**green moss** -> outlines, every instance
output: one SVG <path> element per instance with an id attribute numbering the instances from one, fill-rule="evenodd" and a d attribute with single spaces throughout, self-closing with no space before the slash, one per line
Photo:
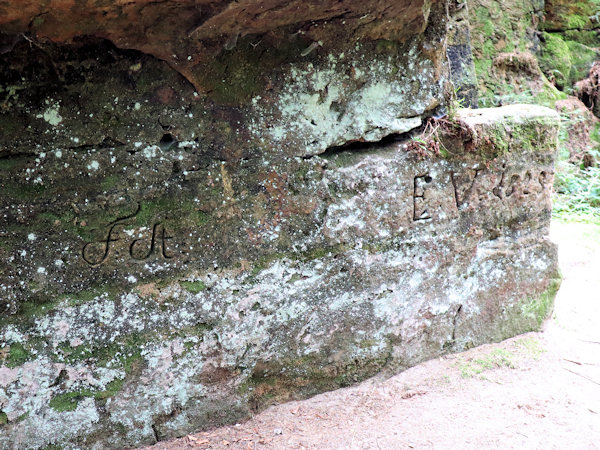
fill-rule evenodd
<path id="1" fill-rule="evenodd" d="M 64 356 L 64 360 L 70 363 L 74 363 L 85 360 L 93 356 L 93 352 L 88 346 L 82 345 L 72 347 L 65 343 L 59 346 L 59 348 L 62 352 Z"/>
<path id="2" fill-rule="evenodd" d="M 302 279 L 302 276 L 299 274 L 293 274 L 291 278 L 288 281 L 289 284 L 292 284 L 301 279 Z"/>
<path id="3" fill-rule="evenodd" d="M 2 186 L 2 195 L 12 199 L 22 201 L 35 200 L 39 201 L 44 194 L 51 194 L 53 190 L 49 190 L 46 186 L 39 184 L 34 184 L 10 183 Z"/>
<path id="4" fill-rule="evenodd" d="M 600 58 L 600 52 L 597 50 L 573 41 L 568 41 L 567 43 L 571 56 L 571 68 L 569 76 L 570 80 L 569 81 L 571 85 L 587 77 L 592 66 L 595 61 Z"/>
<path id="5" fill-rule="evenodd" d="M 554 301 L 562 280 L 559 278 L 551 281 L 547 290 L 538 296 L 527 300 L 521 305 L 521 312 L 523 317 L 532 321 L 532 323 L 537 324 L 537 328 L 530 330 L 533 331 L 541 326 L 544 320 L 547 319 L 553 309 Z"/>
<path id="6" fill-rule="evenodd" d="M 103 191 L 108 191 L 112 189 L 116 186 L 119 181 L 119 177 L 116 175 L 109 175 L 103 179 L 100 185 Z"/>
<path id="7" fill-rule="evenodd" d="M 59 346 L 59 352 L 56 352 L 53 359 L 58 362 L 65 362 L 70 364 L 74 364 L 84 361 L 93 361 L 95 365 L 99 367 L 120 368 L 124 370 L 126 374 L 131 373 L 134 368 L 142 358 L 141 354 L 141 350 L 144 344 L 154 339 L 160 339 L 153 333 L 135 333 L 130 335 L 121 337 L 117 340 L 108 344 L 102 344 L 98 345 L 93 343 L 85 344 L 72 348 L 67 344 L 63 344 Z"/>
<path id="8" fill-rule="evenodd" d="M 72 392 L 68 392 L 63 394 L 59 394 L 55 396 L 50 400 L 49 405 L 51 408 L 58 412 L 65 412 L 72 411 L 76 410 L 79 402 L 85 398 L 92 397 L 94 396 L 93 392 L 87 389 L 83 389 L 81 390 Z"/>
<path id="9" fill-rule="evenodd" d="M 551 85 L 546 81 L 546 85 L 535 95 L 533 97 L 533 103 L 553 108 L 557 100 L 563 100 L 567 98 L 567 94 L 563 92 L 559 91 Z"/>
<path id="10" fill-rule="evenodd" d="M 23 161 L 15 158 L 3 158 L 1 159 L 0 160 L 0 171 L 10 171 L 20 164 Z"/>
<path id="11" fill-rule="evenodd" d="M 486 7 L 480 7 L 476 9 L 475 14 L 476 20 L 474 26 L 481 30 L 481 32 L 485 37 L 490 38 L 494 33 L 495 28 L 494 24 L 491 19 L 489 9 Z"/>
<path id="12" fill-rule="evenodd" d="M 33 359 L 33 355 L 30 354 L 21 343 L 12 343 L 10 347 L 9 353 L 6 359 L 5 364 L 7 367 L 12 368 L 19 366 L 32 359 Z"/>
<path id="13" fill-rule="evenodd" d="M 210 218 L 211 218 L 210 214 L 208 214 L 202 211 L 198 211 L 197 216 L 198 217 L 197 221 L 197 225 L 199 226 L 203 226 L 210 222 Z"/>
<path id="14" fill-rule="evenodd" d="M 234 48 L 229 50 L 225 49 L 211 62 L 198 71 L 201 75 L 203 84 L 209 91 L 209 95 L 218 102 L 231 105 L 240 106 L 249 102 L 252 97 L 264 93 L 267 80 L 264 73 L 272 73 L 280 69 L 285 62 L 296 60 L 306 47 L 306 42 L 298 37 L 278 41 L 274 46 L 270 46 L 265 39 L 255 46 L 260 39 L 255 36 L 248 36 L 238 38 Z"/>
<path id="15" fill-rule="evenodd" d="M 258 259 L 255 263 L 251 272 L 252 276 L 255 276 L 262 271 L 271 265 L 274 261 L 282 259 L 286 257 L 287 255 L 283 253 L 272 253 L 274 254 L 264 256 Z"/>
<path id="16" fill-rule="evenodd" d="M 54 309 L 60 303 L 57 301 L 47 300 L 46 298 L 40 297 L 24 302 L 19 305 L 19 310 L 17 315 L 10 317 L 6 317 L 6 322 L 0 319 L 0 324 L 7 323 L 11 323 L 27 321 L 28 322 L 35 318 L 44 316 L 50 311 Z"/>
<path id="17" fill-rule="evenodd" d="M 95 350 L 92 356 L 96 359 L 99 366 L 116 368 L 117 367 L 123 368 L 126 374 L 131 373 L 137 362 L 142 360 L 141 349 L 146 340 L 137 335 L 128 336 L 121 342 L 108 345 Z"/>
<path id="18" fill-rule="evenodd" d="M 567 29 L 583 29 L 587 27 L 589 23 L 589 19 L 588 16 L 577 14 L 570 14 L 567 18 Z"/>
<path id="19" fill-rule="evenodd" d="M 193 294 L 197 294 L 201 292 L 202 291 L 206 290 L 206 285 L 201 281 L 190 282 L 188 281 L 183 281 L 179 283 L 181 284 L 180 285 L 189 292 Z"/>
<path id="20" fill-rule="evenodd" d="M 102 286 L 98 286 L 82 291 L 62 296 L 67 299 L 69 306 L 78 306 L 92 301 L 98 298 L 104 298 L 112 300 L 116 299 L 121 292 L 120 288 L 112 286 Z"/>
<path id="21" fill-rule="evenodd" d="M 376 52 L 379 53 L 396 54 L 398 50 L 398 46 L 399 46 L 398 42 L 387 40 L 378 40 L 376 46 Z"/>
<path id="22" fill-rule="evenodd" d="M 23 421 L 28 418 L 30 414 L 29 412 L 26 412 L 22 414 L 14 420 L 14 423 L 19 423 Z"/>
<path id="23" fill-rule="evenodd" d="M 489 59 L 491 60 L 494 56 L 496 52 L 494 45 L 491 41 L 488 41 L 483 44 L 482 50 L 482 54 L 484 59 Z"/>
<path id="24" fill-rule="evenodd" d="M 173 206 L 174 199 L 166 197 L 156 199 L 148 200 L 141 202 L 139 213 L 135 217 L 135 224 L 138 226 L 152 226 L 155 219 L 160 215 L 171 210 Z"/>
<path id="25" fill-rule="evenodd" d="M 2 411 L 0 411 L 0 425 L 4 425 L 8 423 L 8 418 L 6 413 Z"/>
<path id="26" fill-rule="evenodd" d="M 122 390 L 125 379 L 116 379 L 106 385 L 106 390 L 95 393 L 94 396 L 95 398 L 100 400 L 109 398 L 114 396 Z"/>
<path id="27" fill-rule="evenodd" d="M 568 30 L 563 33 L 565 38 L 570 41 L 578 42 L 589 47 L 596 47 L 600 46 L 600 36 L 597 31 L 575 30 Z"/>
<path id="28" fill-rule="evenodd" d="M 556 85 L 563 90 L 568 85 L 572 63 L 571 62 L 571 53 L 569 47 L 559 34 L 549 33 L 544 32 L 542 35 L 542 51 L 539 57 L 540 68 L 550 80 L 555 80 Z"/>

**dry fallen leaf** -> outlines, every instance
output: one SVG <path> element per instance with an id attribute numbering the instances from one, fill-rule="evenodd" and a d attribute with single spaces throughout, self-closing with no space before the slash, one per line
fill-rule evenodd
<path id="1" fill-rule="evenodd" d="M 428 392 L 419 390 L 417 391 L 409 391 L 402 394 L 401 393 L 401 398 L 404 399 L 409 399 L 413 397 L 418 396 L 424 395 Z"/>

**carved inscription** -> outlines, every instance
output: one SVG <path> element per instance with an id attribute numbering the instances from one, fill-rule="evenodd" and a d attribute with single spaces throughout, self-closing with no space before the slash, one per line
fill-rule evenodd
<path id="1" fill-rule="evenodd" d="M 167 236 L 166 228 L 160 223 L 156 223 L 153 227 L 152 235 L 148 246 L 143 238 L 133 240 L 129 247 L 129 253 L 131 258 L 141 261 L 150 258 L 155 252 L 155 248 L 157 239 L 160 240 L 160 249 L 159 251 L 162 257 L 166 259 L 172 259 L 174 256 L 168 252 L 166 244 L 167 241 L 172 239 L 172 236 Z M 147 252 L 145 249 L 147 246 Z"/>
<path id="2" fill-rule="evenodd" d="M 168 250 L 167 242 L 174 238 L 168 234 L 164 225 L 159 222 L 152 227 L 152 232 L 150 238 L 138 238 L 127 242 L 128 246 L 128 253 L 130 258 L 137 261 L 143 261 L 148 259 L 157 253 L 164 259 L 173 259 L 175 255 Z M 110 224 L 107 230 L 106 238 L 100 241 L 87 242 L 82 249 L 82 257 L 87 264 L 93 267 L 97 267 L 105 263 L 109 259 L 114 248 L 114 244 L 120 241 L 124 240 L 122 231 L 117 228 L 127 224 L 123 220 Z"/>
<path id="3" fill-rule="evenodd" d="M 451 192 L 457 211 L 464 210 L 470 201 L 482 200 L 490 194 L 505 202 L 515 198 L 537 198 L 549 189 L 553 175 L 545 171 L 536 172 L 531 170 L 515 173 L 509 172 L 504 164 L 499 171 L 495 171 L 480 167 L 469 169 L 462 172 L 450 172 L 449 177 Z M 447 189 L 444 187 L 434 186 L 433 178 L 428 174 L 414 176 L 413 189 L 413 222 L 432 220 L 434 216 L 430 203 L 436 195 L 429 192 L 435 189 Z"/>
<path id="4" fill-rule="evenodd" d="M 444 176 L 423 172 L 413 177 L 412 188 L 412 221 L 419 223 L 433 220 L 438 217 L 437 210 L 456 207 L 456 211 L 465 212 L 469 202 L 481 202 L 488 204 L 487 199 L 496 198 L 504 203 L 518 201 L 510 199 L 536 199 L 549 189 L 552 179 L 552 172 L 527 170 L 523 172 L 511 172 L 503 165 L 497 170 L 492 170 L 482 167 L 476 167 L 459 172 L 453 171 Z M 137 211 L 132 215 L 118 219 L 108 225 L 102 239 L 85 243 L 81 251 L 81 257 L 90 267 L 98 267 L 106 263 L 112 256 L 118 260 L 143 261 L 153 258 L 171 260 L 175 258 L 174 245 L 170 243 L 174 239 L 162 222 L 157 222 L 141 236 L 125 228 L 141 209 L 139 203 Z M 447 210 L 439 212 L 439 217 L 449 217 Z M 187 254 L 187 250 L 179 250 L 179 254 Z"/>
<path id="5" fill-rule="evenodd" d="M 105 241 L 89 242 L 85 244 L 82 250 L 82 257 L 86 263 L 94 267 L 101 265 L 108 259 L 111 251 L 111 244 L 121 240 L 113 236 L 117 227 L 124 224 L 120 223 L 115 223 L 109 227 Z"/>
<path id="6" fill-rule="evenodd" d="M 538 196 L 550 186 L 552 175 L 545 171 L 541 171 L 536 177 L 533 171 L 528 170 L 523 174 L 517 173 L 507 176 L 506 171 L 502 171 L 500 182 L 493 189 L 493 194 L 501 200 L 509 199 L 515 195 L 519 194 L 525 197 L 532 195 Z"/>
<path id="7" fill-rule="evenodd" d="M 453 187 L 456 206 L 458 210 L 464 205 L 471 194 L 475 185 L 475 183 L 479 175 L 484 169 L 479 168 L 471 169 L 461 176 L 453 172 L 450 175 L 451 180 Z M 461 184 L 467 188 L 461 189 Z"/>
<path id="8" fill-rule="evenodd" d="M 426 192 L 428 185 L 432 183 L 433 180 L 431 176 L 427 175 L 422 175 L 414 177 L 413 210 L 413 221 L 420 221 L 432 219 L 426 207 Z"/>

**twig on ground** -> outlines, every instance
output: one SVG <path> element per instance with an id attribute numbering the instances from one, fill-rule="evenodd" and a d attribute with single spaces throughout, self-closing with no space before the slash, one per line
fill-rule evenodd
<path id="1" fill-rule="evenodd" d="M 570 362 L 580 366 L 584 365 L 591 366 L 600 366 L 599 364 L 583 362 L 576 361 L 564 358 L 562 359 L 565 361 Z"/>
<path id="2" fill-rule="evenodd" d="M 578 339 L 583 342 L 596 344 L 600 344 L 600 342 L 596 341 L 592 341 L 588 340 Z"/>
<path id="3" fill-rule="evenodd" d="M 563 367 L 563 369 L 569 372 L 579 376 L 595 384 L 600 386 L 600 383 L 584 375 L 571 370 Z"/>

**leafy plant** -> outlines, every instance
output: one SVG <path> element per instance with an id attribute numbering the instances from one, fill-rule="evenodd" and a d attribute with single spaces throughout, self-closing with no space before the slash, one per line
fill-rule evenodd
<path id="1" fill-rule="evenodd" d="M 565 162 L 560 162 L 556 175 L 555 183 L 554 212 L 555 217 L 559 217 L 565 219 L 576 219 L 600 224 L 600 168 L 594 167 L 590 167 L 583 169 Z M 599 152 L 595 152 L 597 156 Z"/>
<path id="2" fill-rule="evenodd" d="M 585 168 L 568 162 L 570 155 L 566 144 L 570 138 L 567 128 L 586 119 L 580 114 L 561 114 L 561 128 L 559 134 L 559 159 L 556 172 L 554 187 L 554 197 L 553 216 L 565 220 L 575 220 L 600 224 L 600 167 L 589 167 Z M 600 161 L 598 126 L 591 134 L 592 141 L 591 145 L 596 147 L 587 151 L 596 161 Z"/>

